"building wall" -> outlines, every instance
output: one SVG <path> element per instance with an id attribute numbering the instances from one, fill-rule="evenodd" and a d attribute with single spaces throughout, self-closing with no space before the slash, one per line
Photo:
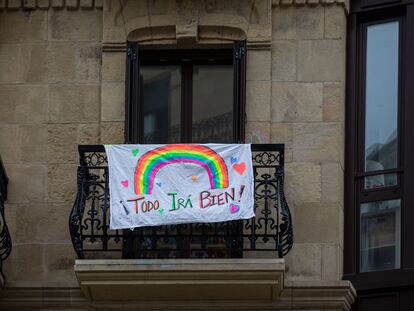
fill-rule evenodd
<path id="1" fill-rule="evenodd" d="M 10 258 L 5 261 L 5 271 L 9 285 L 64 286 L 76 283 L 73 271 L 74 254 L 67 225 L 69 212 L 75 199 L 76 183 L 77 144 L 123 143 L 125 59 L 125 44 L 127 39 L 158 47 L 190 47 L 227 44 L 233 40 L 246 39 L 248 44 L 247 73 L 247 140 L 256 143 L 286 143 L 286 185 L 287 199 L 293 214 L 295 241 L 294 247 L 286 259 L 288 281 L 340 280 L 342 272 L 343 216 L 342 182 L 343 178 L 343 143 L 346 9 L 344 3 L 333 2 L 269 1 L 212 1 L 103 1 L 98 1 L 54 1 L 25 1 L 22 8 L 19 1 L 9 1 L 0 11 L 0 152 L 10 179 L 9 197 L 6 207 L 6 216 L 12 232 L 13 250 Z"/>
<path id="2" fill-rule="evenodd" d="M 273 9 L 271 63 L 270 105 L 264 121 L 269 121 L 270 143 L 283 142 L 287 145 L 286 168 L 287 197 L 293 213 L 295 244 L 287 259 L 289 269 L 288 278 L 295 280 L 340 280 L 342 273 L 343 241 L 343 185 L 344 125 L 345 50 L 346 18 L 344 8 L 339 6 L 295 7 L 279 7 Z M 250 94 L 258 91 L 251 87 Z M 256 100 L 251 99 L 248 105 Z"/>
<path id="3" fill-rule="evenodd" d="M 8 199 L 6 205 L 6 217 L 12 233 L 13 251 L 5 263 L 5 271 L 9 286 L 17 283 L 23 285 L 60 282 L 77 284 L 73 272 L 74 255 L 68 228 L 68 216 L 75 198 L 76 182 L 77 144 L 100 142 L 102 30 L 102 9 L 92 7 L 73 10 L 66 8 L 30 8 L 26 10 L 7 8 L 0 10 L 0 150 L 10 181 Z"/>

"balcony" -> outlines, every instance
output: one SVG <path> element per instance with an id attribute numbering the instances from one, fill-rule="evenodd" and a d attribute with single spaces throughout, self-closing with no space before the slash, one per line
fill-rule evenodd
<path id="1" fill-rule="evenodd" d="M 0 158 L 0 287 L 4 286 L 5 282 L 5 277 L 3 273 L 3 262 L 10 254 L 12 246 L 11 239 L 6 221 L 5 214 L 5 210 L 4 203 L 7 198 L 7 188 L 8 180 L 5 169 L 2 162 L 1 157 Z"/>
<path id="2" fill-rule="evenodd" d="M 283 281 L 284 263 L 283 258 L 291 249 L 293 242 L 293 231 L 290 211 L 284 193 L 284 145 L 272 144 L 258 144 L 252 146 L 255 198 L 255 217 L 247 220 L 218 223 L 203 223 L 137 228 L 133 230 L 109 230 L 109 186 L 107 160 L 103 145 L 79 145 L 80 164 L 77 173 L 77 195 L 69 220 L 69 225 L 73 246 L 78 258 L 75 265 L 75 271 L 81 287 L 87 297 L 93 301 L 101 301 L 109 298 L 105 294 L 109 290 L 122 300 L 159 299 L 189 299 L 185 293 L 192 292 L 191 299 L 228 300 L 234 297 L 264 301 L 273 301 L 281 290 Z M 160 286 L 166 287 L 166 291 L 161 291 Z M 231 286 L 231 291 L 225 289 Z"/>

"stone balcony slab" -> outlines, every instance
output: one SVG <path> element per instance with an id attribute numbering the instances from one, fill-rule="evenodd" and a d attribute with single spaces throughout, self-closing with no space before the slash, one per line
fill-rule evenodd
<path id="1" fill-rule="evenodd" d="M 91 302 L 120 301 L 140 301 L 144 302 L 153 301 L 193 302 L 212 301 L 229 302 L 233 301 L 258 302 L 271 302 L 277 300 L 283 288 L 283 277 L 285 266 L 283 259 L 188 259 L 166 260 L 75 260 L 75 272 L 82 291 Z"/>

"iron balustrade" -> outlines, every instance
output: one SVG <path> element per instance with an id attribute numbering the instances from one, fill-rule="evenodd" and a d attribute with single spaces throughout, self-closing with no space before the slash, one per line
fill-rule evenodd
<path id="1" fill-rule="evenodd" d="M 12 243 L 5 217 L 5 210 L 4 203 L 7 198 L 7 188 L 8 180 L 5 169 L 2 162 L 1 157 L 0 158 L 0 280 L 4 286 L 5 277 L 3 271 L 3 263 L 6 258 L 10 255 L 12 247 Z"/>
<path id="2" fill-rule="evenodd" d="M 69 220 L 69 225 L 73 246 L 78 258 L 225 258 L 250 256 L 252 252 L 273 252 L 280 258 L 286 255 L 292 247 L 293 241 L 293 231 L 290 211 L 284 193 L 284 144 L 252 144 L 252 150 L 254 177 L 255 217 L 248 220 L 217 223 L 200 223 L 137 228 L 133 230 L 110 230 L 109 225 L 110 214 L 109 203 L 109 186 L 107 160 L 103 145 L 78 145 L 80 164 L 77 171 L 77 196 Z"/>

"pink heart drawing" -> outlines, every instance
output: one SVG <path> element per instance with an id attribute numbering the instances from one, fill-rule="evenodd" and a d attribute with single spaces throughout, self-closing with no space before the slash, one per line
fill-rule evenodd
<path id="1" fill-rule="evenodd" d="M 237 213 L 240 209 L 240 206 L 233 203 L 232 204 L 231 203 L 229 207 L 230 209 L 230 213 L 235 214 L 233 213 Z"/>
<path id="2" fill-rule="evenodd" d="M 246 165 L 245 162 L 240 162 L 242 163 L 235 163 L 233 166 L 233 167 L 238 174 L 242 175 L 246 169 Z"/>
<path id="3" fill-rule="evenodd" d="M 128 187 L 128 180 L 125 180 L 121 181 L 122 186 L 127 187 Z"/>

